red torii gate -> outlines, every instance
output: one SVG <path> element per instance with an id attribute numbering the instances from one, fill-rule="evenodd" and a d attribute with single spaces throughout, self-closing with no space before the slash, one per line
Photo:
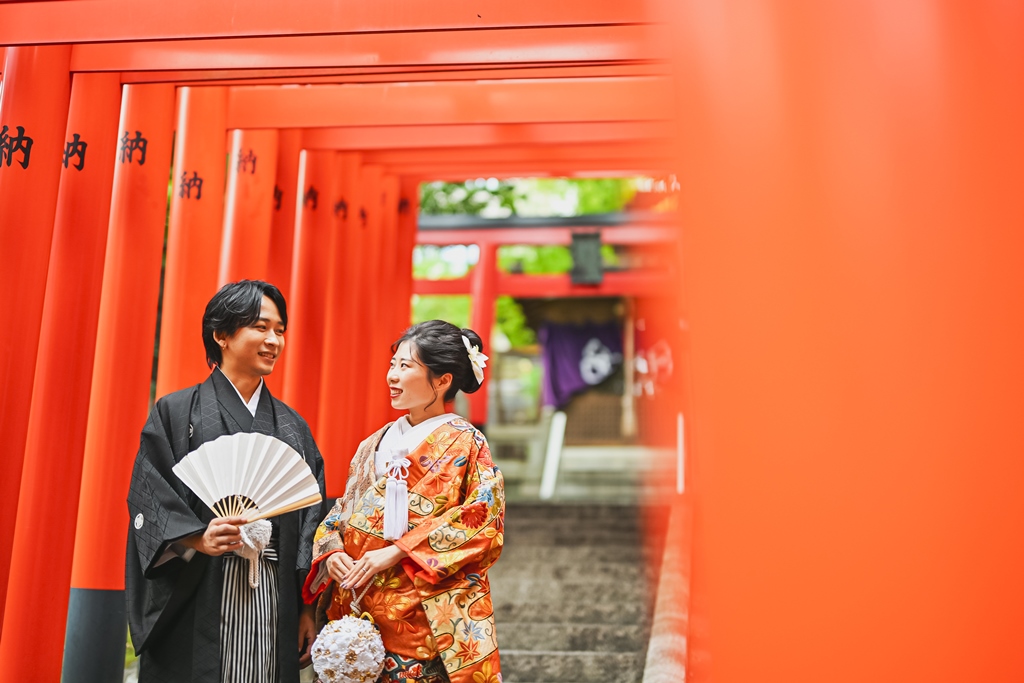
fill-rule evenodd
<path id="1" fill-rule="evenodd" d="M 499 175 L 662 171 L 667 167 L 666 84 L 640 10 L 580 3 L 540 13 L 503 10 L 465 21 L 466 2 L 453 2 L 448 12 L 355 13 L 318 1 L 290 7 L 260 2 L 234 17 L 229 3 L 178 4 L 172 16 L 120 0 L 101 0 L 88 6 L 72 2 L 0 5 L 0 42 L 6 43 L 1 121 L 13 123 L 51 112 L 53 130 L 43 135 L 34 122 L 34 168 L 54 159 L 67 120 L 68 137 L 91 119 L 81 102 L 96 89 L 86 77 L 124 83 L 123 93 L 107 93 L 106 106 L 121 109 L 109 232 L 97 228 L 89 234 L 109 237 L 105 269 L 71 262 L 48 289 L 67 288 L 68 306 L 99 319 L 95 364 L 81 363 L 83 392 L 60 405 L 80 414 L 81 430 L 68 436 L 53 428 L 61 416 L 38 383 L 32 394 L 30 363 L 19 376 L 0 376 L 7 397 L 20 395 L 23 412 L 4 410 L 6 445 L 16 457 L 4 457 L 4 528 L 0 528 L 0 585 L 20 587 L 6 594 L 4 623 L 21 623 L 41 610 L 56 617 L 34 633 L 32 648 L 25 648 L 21 629 L 5 628 L 0 639 L 0 681 L 56 677 L 61 659 L 37 654 L 61 652 L 69 575 L 74 607 L 68 630 L 67 668 L 81 675 L 120 662 L 123 630 L 82 629 L 97 613 L 118 618 L 123 584 L 123 496 L 146 403 L 152 352 L 140 341 L 153 338 L 157 295 L 160 249 L 172 133 L 176 132 L 157 385 L 158 396 L 203 379 L 207 371 L 191 330 L 217 284 L 236 277 L 274 277 L 290 299 L 289 353 L 270 384 L 311 423 L 328 465 L 330 495 L 340 494 L 348 457 L 357 439 L 390 414 L 386 399 L 366 401 L 355 388 L 373 386 L 372 367 L 385 368 L 388 344 L 408 322 L 408 306 L 380 305 L 385 299 L 408 302 L 412 289 L 410 254 L 415 238 L 418 181 L 425 179 Z M 14 315 L 31 327 L 41 302 L 50 230 L 46 206 L 73 213 L 56 195 L 56 173 L 29 186 L 15 184 L 6 168 L 0 171 L 0 205 L 28 195 L 38 199 L 37 227 L 28 233 L 3 230 L 0 248 L 25 255 L 16 291 L 35 292 Z M 90 492 L 81 503 L 75 554 L 55 558 L 31 542 L 29 519 L 38 519 L 55 498 L 76 510 L 80 489 Z M 42 329 L 38 367 L 59 356 L 59 339 Z M 59 95 L 69 72 L 76 85 L 70 108 L 39 94 Z M 494 310 L 475 306 L 472 324 L 487 336 Z M 474 395 L 470 416 L 483 423 L 487 397 Z M 493 302 L 493 278 L 479 282 L 478 301 Z M 19 442 L 31 410 L 30 459 Z M 106 19 L 130 12 L 137 20 L 118 28 Z M 71 283 L 87 276 L 97 283 L 95 290 L 75 290 Z M 106 164 L 92 156 L 75 180 Z M 492 272 L 493 248 L 482 259 L 480 272 Z M 55 482 L 49 463 L 61 461 L 63 478 Z M 109 194 L 98 177 L 88 191 Z M 33 98 L 27 96 L 23 79 L 33 79 Z"/>
<path id="2" fill-rule="evenodd" d="M 1024 24 L 1017 4 L 996 1 L 839 3 L 760 1 L 737 6 L 703 0 L 649 3 L 663 11 L 669 40 L 619 39 L 650 23 L 645 4 L 583 0 L 486 4 L 447 0 L 427 4 L 304 2 L 198 0 L 142 5 L 135 0 L 0 4 L 0 44 L 5 45 L 0 124 L 8 126 L 0 175 L 0 249 L 8 287 L 5 312 L 19 332 L 1 336 L 0 580 L 12 624 L 0 641 L 0 681 L 56 680 L 68 580 L 67 554 L 35 548 L 55 499 L 77 510 L 83 411 L 55 417 L 61 381 L 78 406 L 91 379 L 84 477 L 90 489 L 119 502 L 125 473 L 144 408 L 151 360 L 123 341 L 153 337 L 160 240 L 177 84 L 441 82 L 509 78 L 645 78 L 661 75 L 660 49 L 671 55 L 676 82 L 671 156 L 683 187 L 687 270 L 685 348 L 695 469 L 694 594 L 688 680 L 715 681 L 1020 680 L 1024 666 L 1012 639 L 1024 605 L 1021 547 L 1019 395 L 1022 363 L 1020 191 Z M 68 257 L 64 218 L 95 213 L 83 201 L 105 190 L 95 166 L 59 168 L 62 148 L 89 123 L 74 112 L 101 110 L 101 72 L 122 73 L 121 131 L 146 130 L 147 152 L 115 165 L 101 292 L 83 257 L 46 275 Z M 118 600 L 123 506 L 82 507 L 76 540 L 75 595 Z M 293 245 L 297 197 L 285 192 L 271 228 L 272 261 Z M 279 136 L 280 178 L 317 171 L 308 153 L 298 168 L 302 132 Z M 391 169 L 371 163 L 349 188 L 378 195 Z M 61 332 L 87 360 L 52 368 Z M 72 302 L 84 313 L 99 309 L 96 334 L 64 309 Z M 546 172 L 541 148 L 535 166 L 507 160 L 505 170 Z M 380 243 L 362 244 L 379 269 Z M 480 168 L 461 159 L 445 172 Z M 133 47 L 150 62 L 132 64 Z M 61 464 L 41 476 L 39 462 Z M 267 272 L 288 272 L 278 261 Z"/>

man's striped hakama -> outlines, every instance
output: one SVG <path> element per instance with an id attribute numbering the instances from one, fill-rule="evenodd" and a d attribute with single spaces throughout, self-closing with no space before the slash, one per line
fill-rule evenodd
<path id="1" fill-rule="evenodd" d="M 220 636 L 221 644 L 221 681 L 225 683 L 276 683 L 279 679 L 277 655 L 278 607 L 277 555 L 275 549 L 271 547 L 264 550 L 260 557 L 258 587 L 252 588 L 249 583 L 250 560 L 230 554 L 224 556 L 224 565 Z"/>

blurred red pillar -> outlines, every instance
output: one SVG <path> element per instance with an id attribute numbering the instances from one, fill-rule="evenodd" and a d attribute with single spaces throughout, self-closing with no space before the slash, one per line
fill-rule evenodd
<path id="1" fill-rule="evenodd" d="M 364 360 L 356 369 L 353 378 L 355 386 L 360 387 L 359 398 L 351 414 L 355 424 L 352 430 L 363 438 L 383 425 L 377 423 L 379 411 L 373 409 L 374 387 L 379 387 L 379 391 L 386 391 L 386 368 L 373 367 L 374 352 L 383 339 L 376 326 L 381 302 L 380 294 L 381 222 L 383 168 L 378 165 L 364 165 L 362 170 L 360 214 L 359 218 L 363 232 L 362 249 L 363 260 L 360 276 L 362 296 L 358 297 L 356 312 L 356 329 L 362 332 L 356 336 L 355 356 Z"/>
<path id="2" fill-rule="evenodd" d="M 2 89 L 0 93 L 0 128 L 4 151 L 0 159 L 0 252 L 4 259 L 4 278 L 7 296 L 5 315 L 18 331 L 0 335 L 0 428 L 4 443 L 0 449 L 0 619 L 2 623 L 24 454 L 47 272 L 70 93 L 70 46 L 46 46 L 42 47 L 8 47 L 5 52 Z"/>
<path id="3" fill-rule="evenodd" d="M 479 259 L 471 273 L 471 306 L 470 327 L 480 336 L 484 346 L 482 352 L 489 356 L 493 353 L 490 344 L 495 312 L 497 269 L 497 244 L 487 243 L 479 245 Z M 468 396 L 470 414 L 467 418 L 475 425 L 482 428 L 486 426 L 488 415 L 488 385 L 485 381 L 478 391 Z M 485 378 L 490 378 L 490 367 L 484 367 Z"/>
<path id="4" fill-rule="evenodd" d="M 1024 16 L 1020 4 L 986 1 L 971 3 L 746 3 L 742 8 L 695 0 L 680 2 L 672 36 L 679 53 L 679 160 L 692 359 L 695 526 L 692 624 L 690 668 L 686 679 L 694 682 L 1015 681 L 1024 679 L 1024 651 L 1017 644 L 1024 599 L 1024 549 L 1018 541 L 1024 522 L 1024 433 L 1020 429 L 1024 325 L 1024 231 L 1024 135 Z"/>
<path id="5" fill-rule="evenodd" d="M 230 131 L 230 147 L 228 161 L 228 174 L 218 283 L 222 285 L 242 279 L 265 279 L 268 265 L 274 202 L 274 191 L 277 169 L 278 132 L 274 130 L 235 130 Z"/>
<path id="6" fill-rule="evenodd" d="M 296 218 L 296 200 L 300 193 L 298 186 L 299 157 L 301 150 L 302 132 L 297 129 L 279 130 L 276 179 L 273 191 L 273 206 L 266 280 L 279 288 L 288 303 L 290 303 L 291 272 Z M 290 354 L 284 353 L 278 359 L 272 376 L 267 379 L 273 390 L 282 391 Z"/>
<path id="7" fill-rule="evenodd" d="M 390 344 L 398 338 L 405 327 L 400 328 L 397 308 L 403 293 L 402 283 L 398 279 L 398 227 L 399 179 L 393 173 L 382 176 L 379 233 L 380 242 L 378 283 L 377 323 L 374 327 L 375 333 L 372 368 L 385 375 L 391 357 Z M 390 398 L 385 382 L 374 383 L 375 376 L 370 378 L 370 404 L 374 415 L 371 419 L 372 423 L 382 425 L 402 415 L 390 407 Z"/>
<path id="8" fill-rule="evenodd" d="M 306 420 L 314 434 L 318 435 L 318 408 L 324 338 L 324 321 L 329 251 L 334 220 L 333 205 L 339 182 L 339 160 L 336 152 L 304 150 L 300 158 L 299 186 L 304 189 L 296 222 L 286 352 L 290 356 L 289 367 L 284 383 L 284 400 Z"/>
<path id="9" fill-rule="evenodd" d="M 395 301 L 396 328 L 399 333 L 405 330 L 411 323 L 411 300 L 413 289 L 413 251 L 415 247 L 418 227 L 419 201 L 419 183 L 417 179 L 403 176 L 400 180 L 398 208 L 398 234 L 395 258 L 395 273 L 394 277 L 396 289 Z"/>
<path id="10" fill-rule="evenodd" d="M 25 458 L 10 569 L 10 581 L 19 589 L 8 594 L 4 618 L 8 625 L 0 642 L 0 680 L 56 679 L 60 672 L 59 657 L 38 658 L 35 651 L 59 652 L 64 640 L 64 618 L 67 613 L 72 554 L 55 552 L 39 539 L 38 521 L 49 516 L 55 499 L 68 507 L 61 515 L 71 528 L 75 525 L 79 493 L 95 337 L 109 211 L 120 89 L 120 74 L 75 74 L 73 82 L 51 250 L 25 451 L 32 456 Z M 67 363 L 70 352 L 78 353 L 85 362 Z M 42 611 L 51 617 L 38 623 L 34 618 Z M 26 631 L 24 624 L 35 622 L 35 627 Z"/>
<path id="11" fill-rule="evenodd" d="M 172 153 L 175 86 L 159 85 L 125 85 L 121 96 L 119 133 L 121 144 L 114 166 L 109 223 L 95 341 L 95 359 L 88 405 L 77 529 L 74 535 L 74 559 L 71 576 L 71 594 L 65 640 L 65 671 L 76 672 L 76 681 L 109 680 L 123 670 L 126 623 L 124 592 L 124 568 L 127 521 L 124 501 L 150 396 L 157 311 L 167 203 L 167 182 Z M 128 140 L 144 140 L 144 146 L 130 147 Z"/>
<path id="12" fill-rule="evenodd" d="M 206 304 L 216 291 L 224 206 L 226 90 L 221 87 L 179 88 L 173 179 L 161 318 L 157 386 L 157 397 L 202 381 L 209 372 L 201 339 L 201 323 Z"/>
<path id="13" fill-rule="evenodd" d="M 331 238 L 329 273 L 326 288 L 324 345 L 320 388 L 318 445 L 325 458 L 328 498 L 343 494 L 350 460 L 362 435 L 351 433 L 351 420 L 347 419 L 358 400 L 357 393 L 360 389 L 351 380 L 352 374 L 364 361 L 355 354 L 356 340 L 362 333 L 356 326 L 355 312 L 357 299 L 363 292 L 359 278 L 359 264 L 362 260 L 361 245 L 362 234 L 359 215 L 360 198 L 361 154 L 344 152 L 340 157 L 340 185 L 337 203 L 334 209 L 337 226 Z"/>

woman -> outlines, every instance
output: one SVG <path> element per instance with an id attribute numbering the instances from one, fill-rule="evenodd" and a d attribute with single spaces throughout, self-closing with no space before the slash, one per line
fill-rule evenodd
<path id="1" fill-rule="evenodd" d="M 486 357 L 478 334 L 437 319 L 410 327 L 392 347 L 393 355 L 387 377 L 393 407 L 408 413 L 362 441 L 353 459 L 344 497 L 338 500 L 315 534 L 312 567 L 302 592 L 309 603 L 319 596 L 319 619 L 338 619 L 351 612 L 353 599 L 359 596 L 357 611 L 370 613 L 379 628 L 387 655 L 379 682 L 394 681 L 432 683 L 500 683 L 501 677 L 487 569 L 499 558 L 503 543 L 504 498 L 502 476 L 492 461 L 485 437 L 464 419 L 445 410 L 460 389 L 468 394 L 480 389 Z"/>

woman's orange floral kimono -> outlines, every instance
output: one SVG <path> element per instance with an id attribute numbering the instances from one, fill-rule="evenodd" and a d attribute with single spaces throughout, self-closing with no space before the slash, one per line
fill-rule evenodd
<path id="1" fill-rule="evenodd" d="M 466 420 L 456 417 L 436 428 L 408 455 L 409 531 L 393 543 L 409 555 L 397 565 L 377 575 L 360 604 L 361 611 L 369 612 L 379 628 L 386 650 L 402 656 L 426 661 L 440 655 L 452 683 L 501 683 L 500 665 L 487 570 L 499 558 L 503 543 L 504 492 L 502 476 L 492 461 L 485 437 Z M 392 543 L 382 538 L 386 477 L 375 477 L 374 454 L 388 425 L 364 440 L 352 462 L 345 496 L 338 500 L 315 534 L 312 568 L 303 590 L 307 603 L 320 596 L 320 611 L 326 609 L 326 619 L 337 619 L 351 612 L 351 591 L 334 589 L 323 560 L 342 549 L 354 559 Z"/>

